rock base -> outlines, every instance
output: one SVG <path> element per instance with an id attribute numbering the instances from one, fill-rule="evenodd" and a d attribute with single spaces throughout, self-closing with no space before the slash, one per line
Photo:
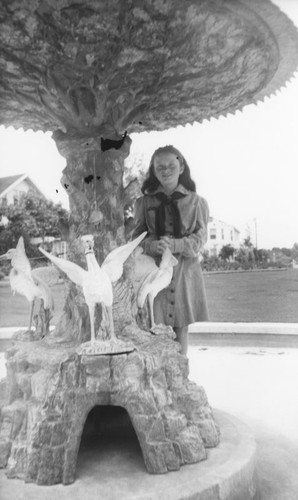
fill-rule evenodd
<path id="1" fill-rule="evenodd" d="M 6 403 L 1 410 L 0 445 L 0 466 L 5 467 L 8 478 L 19 478 L 42 485 L 59 483 L 68 484 L 75 480 L 77 457 L 84 425 L 89 413 L 94 407 L 108 405 L 120 406 L 127 411 L 139 441 L 146 469 L 151 473 L 163 473 L 179 469 L 181 465 L 195 463 L 207 458 L 207 448 L 216 446 L 219 442 L 219 431 L 203 388 L 188 380 L 188 360 L 180 354 L 177 343 L 163 336 L 157 337 L 137 329 L 133 333 L 128 326 L 129 331 L 123 331 L 123 341 L 130 339 L 136 347 L 135 351 L 126 354 L 93 356 L 79 355 L 76 351 L 78 345 L 59 345 L 47 344 L 45 340 L 34 342 L 17 342 L 7 353 L 7 394 Z"/>
<path id="2" fill-rule="evenodd" d="M 100 497 L 106 500 L 114 500 L 120 498 L 124 500 L 150 500 L 154 499 L 177 500 L 256 500 L 257 486 L 255 459 L 256 443 L 251 431 L 242 422 L 227 414 L 215 409 L 214 416 L 221 429 L 221 442 L 219 447 L 208 450 L 208 459 L 182 468 L 178 471 L 169 473 L 165 475 L 151 475 L 146 472 L 139 447 L 131 435 L 119 439 L 117 432 L 115 441 L 104 447 L 102 440 L 83 441 L 78 457 L 77 478 L 75 483 L 63 489 L 60 485 L 54 485 L 50 488 L 43 486 L 37 487 L 33 484 L 27 484 L 9 480 L 4 475 L 4 471 L 0 471 L 1 493 L 1 500 L 9 500 L 20 497 L 32 500 L 51 500 L 55 498 L 62 500 L 73 500 L 73 498 L 98 498 L 100 491 Z"/>
<path id="3" fill-rule="evenodd" d="M 125 342 L 118 339 L 116 340 L 93 341 L 86 342 L 82 344 L 77 348 L 76 352 L 81 356 L 86 355 L 94 356 L 103 355 L 117 355 L 134 351 L 136 347 L 130 342 Z"/>

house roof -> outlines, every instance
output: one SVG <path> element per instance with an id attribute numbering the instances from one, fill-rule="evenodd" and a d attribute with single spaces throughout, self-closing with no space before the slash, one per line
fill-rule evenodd
<path id="1" fill-rule="evenodd" d="M 24 174 L 12 175 L 14 176 L 1 177 L 0 180 L 0 197 L 2 197 L 6 195 L 10 190 L 14 188 L 23 181 L 25 180 L 39 193 L 42 198 L 46 199 L 46 197 L 42 191 L 37 186 L 26 173 L 22 173 Z"/>
<path id="2" fill-rule="evenodd" d="M 5 177 L 0 178 L 0 195 L 1 197 L 2 193 L 12 186 L 17 180 L 18 182 L 20 178 L 23 177 L 23 174 L 18 174 L 20 175 L 17 175 Z"/>

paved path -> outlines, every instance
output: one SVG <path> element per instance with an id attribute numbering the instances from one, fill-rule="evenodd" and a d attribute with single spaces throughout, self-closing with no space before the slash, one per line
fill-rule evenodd
<path id="1" fill-rule="evenodd" d="M 298 323 L 283 323 L 261 322 L 203 322 L 199 323 L 195 323 L 189 326 L 189 332 L 194 333 L 217 333 L 221 334 L 224 333 L 253 334 L 257 335 L 262 334 L 275 334 L 298 335 Z"/>
<path id="2" fill-rule="evenodd" d="M 260 500 L 298 500 L 298 400 L 297 391 L 298 369 L 298 349 L 271 348 L 217 347 L 199 346 L 190 348 L 189 354 L 190 364 L 190 378 L 204 387 L 211 405 L 232 414 L 250 426 L 257 441 L 257 465 L 259 473 L 261 496 Z"/>
<path id="3" fill-rule="evenodd" d="M 284 323 L 258 322 L 254 323 L 250 322 L 200 322 L 189 325 L 189 332 L 192 334 L 203 334 L 207 333 L 214 334 L 212 333 L 223 334 L 243 334 L 262 335 L 266 334 L 271 335 L 298 335 L 298 323 Z M 15 331 L 18 330 L 26 329 L 26 326 L 21 326 L 17 327 L 0 327 L 0 339 L 10 339 Z M 55 328 L 51 325 L 51 329 Z"/>

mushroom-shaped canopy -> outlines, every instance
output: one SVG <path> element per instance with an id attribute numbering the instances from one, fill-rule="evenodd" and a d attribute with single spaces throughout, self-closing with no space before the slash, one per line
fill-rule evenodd
<path id="1" fill-rule="evenodd" d="M 245 105 L 262 99 L 280 88 L 292 75 L 298 64 L 298 40 L 296 26 L 269 0 L 25 0 L 2 0 L 0 6 L 1 27 L 0 34 L 0 124 L 34 130 L 61 130 L 82 135 L 116 135 L 125 131 L 134 132 L 164 129 L 236 111 Z"/>

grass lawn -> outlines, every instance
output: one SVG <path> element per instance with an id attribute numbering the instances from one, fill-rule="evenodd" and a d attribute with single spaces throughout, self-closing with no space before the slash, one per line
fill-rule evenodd
<path id="1" fill-rule="evenodd" d="M 219 322 L 281 322 L 298 323 L 298 269 L 289 269 L 278 271 L 242 272 L 218 274 L 205 274 L 205 283 L 210 315 L 210 321 Z"/>
<path id="2" fill-rule="evenodd" d="M 205 282 L 210 314 L 210 321 L 221 322 L 298 322 L 298 270 L 293 269 L 278 271 L 226 273 L 218 274 L 205 274 Z M 13 296 L 8 283 L 0 282 L 0 327 L 7 326 L 27 326 L 29 315 L 29 306 L 27 301 L 24 297 L 17 294 Z M 64 285 L 60 284 L 52 287 L 55 304 L 55 311 L 51 324 L 55 325 L 61 313 L 64 302 Z"/>

